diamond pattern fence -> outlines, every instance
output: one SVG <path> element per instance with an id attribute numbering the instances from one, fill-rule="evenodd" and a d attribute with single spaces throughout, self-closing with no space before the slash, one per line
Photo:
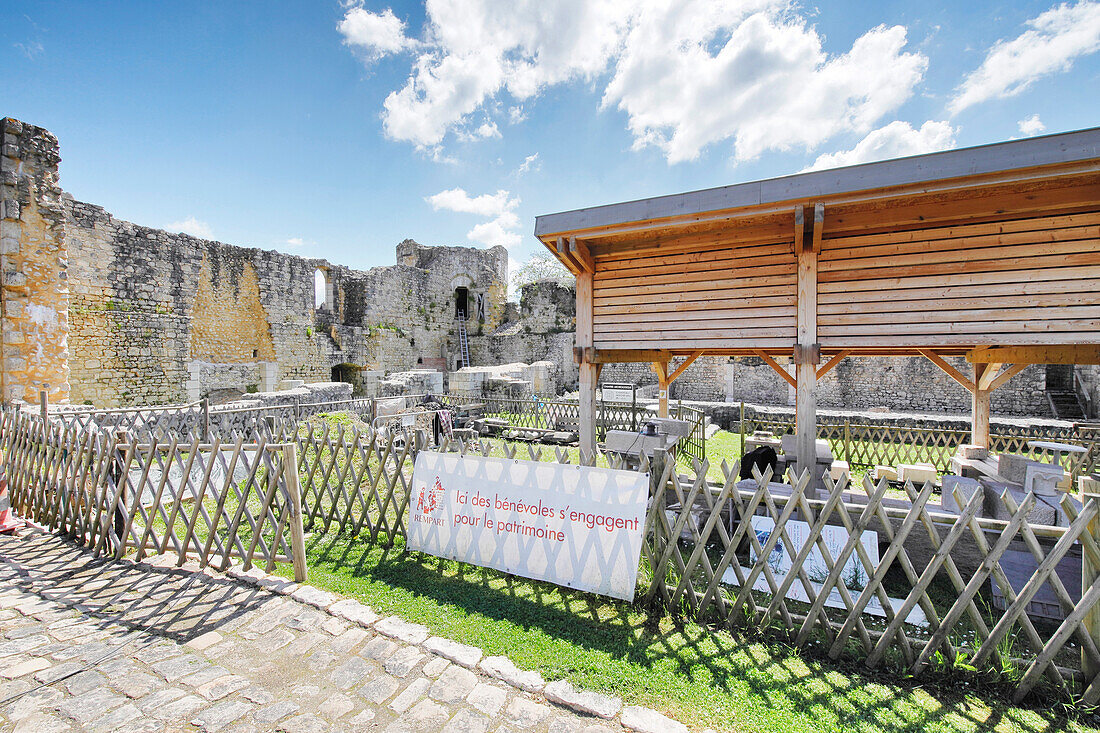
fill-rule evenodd
<path id="1" fill-rule="evenodd" d="M 305 580 L 305 561 L 295 444 L 248 442 L 241 436 L 230 442 L 202 442 L 197 436 L 184 439 L 177 436 L 140 443 L 124 432 L 100 430 L 5 410 L 0 417 L 0 448 L 3 452 L 2 468 L 8 482 L 11 505 L 18 515 L 65 535 L 99 555 L 124 556 L 132 552 L 137 558 L 174 551 L 180 565 L 189 560 L 223 569 L 236 562 L 247 569 L 256 564 L 272 570 L 276 562 L 293 562 L 297 578 Z"/>
<path id="2" fill-rule="evenodd" d="M 1100 554 L 1095 535 L 1100 504 L 1092 497 L 1083 504 L 1066 495 L 1059 504 L 1068 526 L 1052 527 L 1027 521 L 1039 499 L 1030 493 L 1018 505 L 1008 493 L 998 498 L 1005 521 L 982 517 L 983 495 L 955 493 L 958 513 L 941 511 L 935 485 L 905 485 L 906 501 L 887 496 L 890 484 L 867 479 L 855 486 L 826 479 L 826 491 L 809 490 L 808 476 L 788 474 L 788 485 L 774 483 L 770 474 L 738 482 L 739 464 L 722 465 L 723 482 L 707 482 L 708 463 L 696 462 L 692 471 L 660 454 L 640 470 L 650 471 L 651 493 L 635 602 L 661 612 L 683 613 L 718 628 L 763 630 L 801 647 L 825 648 L 827 655 L 921 676 L 952 668 L 974 670 L 1011 686 L 1018 700 L 1039 688 L 1090 707 L 1100 699 L 1100 652 L 1089 625 L 1100 610 L 1100 582 L 1090 568 L 1100 567 Z M 404 536 L 414 458 L 426 438 L 414 432 L 406 442 L 368 430 L 301 428 L 298 439 L 307 530 L 349 533 L 366 541 L 390 544 Z M 554 447 L 483 440 L 445 440 L 439 450 L 568 463 L 577 453 Z M 1034 618 L 1034 602 L 1041 597 L 1053 598 L 1062 619 Z M 597 454 L 589 461 L 619 467 L 614 457 Z M 1020 576 L 1019 553 L 1031 560 L 1031 570 Z M 1081 562 L 1089 569 L 1082 588 Z M 1077 574 L 1065 572 L 1067 561 Z"/>

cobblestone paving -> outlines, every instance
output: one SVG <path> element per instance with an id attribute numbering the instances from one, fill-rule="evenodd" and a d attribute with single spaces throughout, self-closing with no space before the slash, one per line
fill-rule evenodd
<path id="1" fill-rule="evenodd" d="M 0 537 L 0 731 L 291 731 L 453 731 L 457 733 L 496 731 L 596 732 L 622 729 L 618 720 L 604 721 L 546 701 L 556 695 L 584 697 L 561 682 L 545 686 L 545 693 L 530 693 L 489 676 L 495 670 L 521 687 L 543 688 L 538 674 L 518 672 L 502 658 L 480 659 L 479 650 L 427 637 L 425 629 L 393 619 L 355 619 L 371 611 L 351 601 L 339 601 L 332 614 L 344 611 L 349 621 L 292 598 L 224 576 L 93 559 L 88 553 L 50 535 L 32 533 L 22 537 Z M 669 720 L 663 731 L 683 729 Z M 634 717 L 651 712 L 634 708 Z M 304 586 L 307 593 L 328 595 Z M 317 605 L 331 605 L 332 596 Z"/>

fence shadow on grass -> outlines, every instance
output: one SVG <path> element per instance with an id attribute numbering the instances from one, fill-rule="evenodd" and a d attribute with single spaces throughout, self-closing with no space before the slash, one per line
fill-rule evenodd
<path id="1" fill-rule="evenodd" d="M 1003 724 L 1019 730 L 1048 732 L 1077 729 L 1075 725 L 1095 726 L 1098 721 L 1079 712 L 1068 718 L 1064 707 L 1024 710 L 999 699 L 987 682 L 975 689 L 975 679 L 959 675 L 939 677 L 936 686 L 921 684 L 889 672 L 872 673 L 851 662 L 833 662 L 809 645 L 800 650 L 756 634 L 734 636 L 656 614 L 650 615 L 627 604 L 401 549 L 374 547 L 343 537 L 315 536 L 309 542 L 310 567 L 399 589 L 417 602 L 428 601 L 422 613 L 442 617 L 449 606 L 465 614 L 523 628 L 531 643 L 516 647 L 514 638 L 498 638 L 498 648 L 485 648 L 488 654 L 506 653 L 524 667 L 523 651 L 540 645 L 535 637 L 547 636 L 562 654 L 551 660 L 537 660 L 549 677 L 578 675 L 561 644 L 605 654 L 615 661 L 611 673 L 624 673 L 633 667 L 702 682 L 723 693 L 725 705 L 719 700 L 707 724 L 722 726 L 723 716 L 732 714 L 731 701 L 737 701 L 737 709 L 761 707 L 787 709 L 842 727 L 856 727 L 862 722 L 895 731 L 921 731 L 929 729 L 991 729 Z M 980 691 L 982 700 L 968 700 L 963 690 Z"/>

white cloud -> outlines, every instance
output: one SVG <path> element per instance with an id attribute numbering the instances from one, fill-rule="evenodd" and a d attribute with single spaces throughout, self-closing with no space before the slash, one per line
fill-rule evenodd
<path id="1" fill-rule="evenodd" d="M 30 41 L 24 44 L 19 42 L 13 43 L 13 47 L 17 48 L 28 60 L 33 60 L 39 55 L 44 52 L 44 47 L 39 41 Z"/>
<path id="2" fill-rule="evenodd" d="M 515 172 L 516 178 L 530 172 L 538 172 L 541 168 L 541 164 L 538 151 L 536 153 L 526 156 L 524 160 L 520 165 Z"/>
<path id="3" fill-rule="evenodd" d="M 315 242 L 312 240 L 306 240 L 300 237 L 294 237 L 283 240 L 284 245 L 289 249 L 295 250 L 302 249 L 314 246 Z"/>
<path id="4" fill-rule="evenodd" d="M 946 122 L 928 120 L 918 129 L 914 129 L 908 122 L 895 121 L 868 134 L 851 149 L 820 155 L 807 170 L 819 170 L 927 153 L 954 148 L 956 144 L 955 135 L 957 131 Z"/>
<path id="5" fill-rule="evenodd" d="M 520 225 L 520 221 L 514 210 L 520 203 L 520 198 L 512 197 L 507 190 L 499 190 L 494 194 L 483 194 L 472 198 L 462 187 L 442 191 L 425 199 L 435 211 L 444 210 L 477 215 L 488 220 L 475 226 L 466 234 L 469 240 L 491 246 L 501 245 L 510 249 L 519 245 L 522 239 L 519 233 L 515 231 Z"/>
<path id="6" fill-rule="evenodd" d="M 716 0 L 695 0 L 687 4 L 671 3 L 640 18 L 631 31 L 613 77 L 604 94 L 604 103 L 626 111 L 637 149 L 652 145 L 664 151 L 669 163 L 695 159 L 707 145 L 732 139 L 736 160 L 752 159 L 766 150 L 813 149 L 840 132 L 869 132 L 875 122 L 907 100 L 922 77 L 928 61 L 922 54 L 904 52 L 907 31 L 901 26 L 874 28 L 858 38 L 847 53 L 832 57 L 824 52 L 819 34 L 779 4 L 753 8 Z"/>
<path id="7" fill-rule="evenodd" d="M 472 130 L 468 131 L 463 130 L 457 131 L 457 137 L 464 142 L 470 142 L 488 138 L 500 138 L 501 134 L 495 122 L 491 121 L 486 121 L 476 128 Z"/>
<path id="8" fill-rule="evenodd" d="M 671 162 L 695 158 L 708 145 L 732 139 L 737 159 L 751 158 L 768 149 L 813 148 L 839 132 L 866 132 L 911 96 L 928 63 L 922 54 L 905 51 L 905 27 L 876 27 L 866 32 L 843 54 L 826 54 L 819 35 L 787 0 L 748 0 L 739 4 L 721 0 L 565 0 L 549 3 L 538 0 L 427 0 L 425 30 L 405 84 L 385 97 L 382 115 L 384 132 L 392 139 L 411 142 L 423 151 L 432 151 L 451 134 L 470 140 L 471 118 L 498 115 L 515 124 L 527 117 L 524 105 L 550 86 L 577 81 L 596 82 L 608 69 L 613 73 L 602 95 L 604 106 L 614 106 L 625 112 L 637 147 L 658 146 Z M 397 39 L 388 48 L 414 48 Z"/>
<path id="9" fill-rule="evenodd" d="M 192 215 L 183 220 L 170 223 L 164 226 L 166 230 L 187 234 L 204 239 L 213 239 L 213 233 L 209 224 L 199 220 Z"/>
<path id="10" fill-rule="evenodd" d="M 1034 114 L 1029 117 L 1022 120 L 1018 121 L 1018 128 L 1022 135 L 1029 137 L 1042 133 L 1046 130 L 1046 126 L 1041 120 L 1038 114 Z"/>
<path id="11" fill-rule="evenodd" d="M 1086 0 L 1072 5 L 1065 3 L 1056 6 L 1027 21 L 1028 30 L 1011 40 L 1002 40 L 993 45 L 979 68 L 968 75 L 949 104 L 949 110 L 954 114 L 970 106 L 990 99 L 1009 97 L 1020 93 L 1041 77 L 1069 70 L 1077 57 L 1100 51 L 1100 2 Z"/>
<path id="12" fill-rule="evenodd" d="M 388 8 L 380 13 L 372 13 L 357 6 L 348 9 L 344 17 L 337 25 L 337 30 L 344 38 L 345 43 L 358 51 L 368 63 L 379 59 L 387 55 L 398 53 L 416 46 L 416 42 L 405 35 L 405 24 Z"/>

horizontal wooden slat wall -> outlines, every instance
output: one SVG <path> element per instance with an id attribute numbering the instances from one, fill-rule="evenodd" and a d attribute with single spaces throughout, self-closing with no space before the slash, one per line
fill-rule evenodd
<path id="1" fill-rule="evenodd" d="M 1051 344 L 1100 342 L 1100 212 L 823 239 L 818 269 L 818 337 L 822 347 Z"/>
<path id="2" fill-rule="evenodd" d="M 689 348 L 790 348 L 795 341 L 796 281 L 793 241 L 713 242 L 688 248 L 658 248 L 605 253 L 597 256 L 593 290 L 594 336 L 596 349 Z"/>

